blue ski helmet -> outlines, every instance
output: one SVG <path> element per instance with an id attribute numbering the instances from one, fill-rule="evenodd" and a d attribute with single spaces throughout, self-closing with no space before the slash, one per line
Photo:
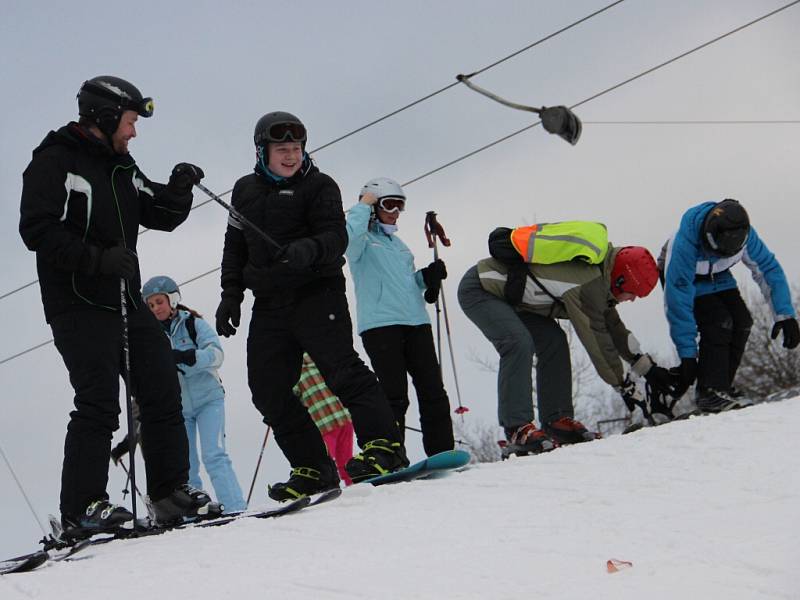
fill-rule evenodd
<path id="1" fill-rule="evenodd" d="M 167 276 L 156 276 L 149 279 L 142 287 L 142 296 L 145 302 L 150 296 L 158 294 L 163 294 L 168 297 L 171 308 L 176 308 L 181 299 L 180 289 L 173 279 Z"/>

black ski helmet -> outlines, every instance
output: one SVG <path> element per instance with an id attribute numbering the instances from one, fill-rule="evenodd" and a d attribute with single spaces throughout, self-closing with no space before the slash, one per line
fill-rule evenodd
<path id="1" fill-rule="evenodd" d="M 88 80 L 83 83 L 77 95 L 79 115 L 88 119 L 98 127 L 109 139 L 117 129 L 122 113 L 126 110 L 133 110 L 139 115 L 146 118 L 152 116 L 154 107 L 152 98 L 144 98 L 138 89 L 130 83 L 120 78 L 112 76 L 99 76 Z"/>
<path id="2" fill-rule="evenodd" d="M 268 142 L 284 142 L 289 141 L 301 143 L 304 151 L 307 139 L 307 132 L 305 127 L 298 117 L 290 113 L 281 111 L 277 111 L 266 114 L 260 118 L 256 124 L 254 132 L 254 142 L 257 147 L 265 147 Z"/>
<path id="3" fill-rule="evenodd" d="M 731 257 L 741 251 L 745 244 L 749 233 L 750 225 L 748 214 L 738 201 L 731 199 L 725 199 L 714 206 L 707 215 L 703 224 L 702 233 L 702 241 L 704 245 L 712 254 L 722 257 Z"/>

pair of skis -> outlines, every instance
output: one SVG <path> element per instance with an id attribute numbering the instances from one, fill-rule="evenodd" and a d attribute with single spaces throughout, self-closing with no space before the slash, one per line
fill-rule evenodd
<path id="1" fill-rule="evenodd" d="M 305 508 L 334 500 L 343 493 L 339 487 L 315 496 L 305 496 L 274 509 L 252 513 L 225 514 L 218 517 L 193 521 L 170 527 L 139 527 L 121 530 L 117 533 L 80 540 L 74 543 L 62 541 L 52 535 L 42 540 L 45 549 L 9 559 L 0 562 L 0 575 L 15 573 L 30 572 L 49 562 L 67 561 L 85 549 L 122 539 L 142 537 L 161 534 L 174 530 L 222 526 L 237 521 L 250 518 L 266 519 L 279 517 L 298 512 Z"/>
<path id="2" fill-rule="evenodd" d="M 70 544 L 61 540 L 57 521 L 50 520 L 55 533 L 42 541 L 45 549 L 0 562 L 0 574 L 20 573 L 32 571 L 49 562 L 57 562 L 69 560 L 79 552 L 91 547 L 122 539 L 157 535 L 174 530 L 223 526 L 233 522 L 254 518 L 262 519 L 275 518 L 298 512 L 305 508 L 331 501 L 339 497 L 343 493 L 339 487 L 314 496 L 305 496 L 270 510 L 253 513 L 244 512 L 197 520 L 170 527 L 139 527 L 124 530 L 104 537 L 100 535 Z M 452 450 L 436 454 L 397 471 L 368 479 L 363 482 L 376 486 L 425 479 L 437 478 L 467 466 L 471 459 L 470 453 L 462 450 Z"/>

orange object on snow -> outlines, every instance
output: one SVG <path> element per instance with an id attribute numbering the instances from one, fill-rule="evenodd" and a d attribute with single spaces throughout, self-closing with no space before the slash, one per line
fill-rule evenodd
<path id="1" fill-rule="evenodd" d="M 607 573 L 614 573 L 624 569 L 629 568 L 633 566 L 632 562 L 622 560 L 614 559 L 609 559 L 607 562 Z"/>

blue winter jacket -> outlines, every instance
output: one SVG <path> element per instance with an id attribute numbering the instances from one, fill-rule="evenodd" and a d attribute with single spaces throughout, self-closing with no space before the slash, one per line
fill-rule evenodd
<path id="1" fill-rule="evenodd" d="M 217 371 L 224 359 L 224 354 L 217 334 L 207 322 L 198 317 L 194 319 L 197 336 L 197 345 L 192 341 L 185 323 L 191 314 L 185 310 L 179 310 L 170 323 L 169 336 L 173 349 L 182 350 L 195 349 L 196 363 L 191 366 L 184 364 L 178 365 L 178 373 L 181 390 L 183 412 L 185 416 L 195 415 L 206 403 L 224 397 L 224 390 Z"/>
<path id="2" fill-rule="evenodd" d="M 671 337 L 681 358 L 695 357 L 697 353 L 697 326 L 693 310 L 695 297 L 737 288 L 737 282 L 729 270 L 741 260 L 751 271 L 752 275 L 772 309 L 776 321 L 795 316 L 788 284 L 780 264 L 759 237 L 755 229 L 751 227 L 744 249 L 732 257 L 717 257 L 707 251 L 701 241 L 701 231 L 706 215 L 717 202 L 705 202 L 688 210 L 683 216 L 678 230 L 667 243 L 665 258 L 665 306 Z"/>
<path id="3" fill-rule="evenodd" d="M 348 245 L 345 255 L 354 280 L 357 303 L 357 329 L 359 334 L 371 329 L 392 325 L 421 325 L 430 323 L 423 296 L 426 287 L 421 272 L 416 270 L 412 253 L 398 236 L 385 234 L 376 223 L 369 222 L 372 210 L 369 205 L 358 203 L 348 211 L 346 221 Z"/>

